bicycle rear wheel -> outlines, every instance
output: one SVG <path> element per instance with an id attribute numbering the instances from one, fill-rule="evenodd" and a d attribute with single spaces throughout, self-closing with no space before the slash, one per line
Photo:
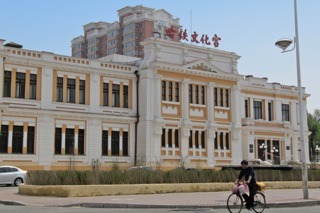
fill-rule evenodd
<path id="1" fill-rule="evenodd" d="M 253 209 L 256 213 L 260 213 L 263 212 L 266 207 L 266 203 L 265 196 L 262 192 L 257 192 L 254 196 Z"/>
<path id="2" fill-rule="evenodd" d="M 242 209 L 243 205 L 243 200 L 240 195 L 236 194 L 232 194 L 228 197 L 227 202 L 227 207 L 230 213 L 240 213 Z"/>

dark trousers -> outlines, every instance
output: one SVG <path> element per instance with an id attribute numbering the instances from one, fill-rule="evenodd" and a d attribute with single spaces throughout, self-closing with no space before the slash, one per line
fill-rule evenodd
<path id="1" fill-rule="evenodd" d="M 254 196 L 254 195 L 256 192 L 256 183 L 251 183 L 248 185 L 249 189 L 249 196 L 246 194 L 243 195 L 244 198 L 246 202 L 246 207 L 249 208 L 253 206 Z"/>

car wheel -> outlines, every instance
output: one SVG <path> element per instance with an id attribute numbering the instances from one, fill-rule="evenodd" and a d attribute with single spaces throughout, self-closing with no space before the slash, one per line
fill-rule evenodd
<path id="1" fill-rule="evenodd" d="M 17 186 L 19 186 L 22 182 L 23 184 L 23 182 L 22 178 L 16 178 L 14 181 L 14 185 Z"/>

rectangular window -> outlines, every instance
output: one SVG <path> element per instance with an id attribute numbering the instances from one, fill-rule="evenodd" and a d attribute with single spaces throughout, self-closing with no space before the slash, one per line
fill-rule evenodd
<path id="1" fill-rule="evenodd" d="M 37 81 L 37 75 L 35 74 L 30 74 L 30 88 L 29 95 L 29 99 L 34 99 L 35 101 L 36 97 Z"/>
<path id="2" fill-rule="evenodd" d="M 176 82 L 175 85 L 175 102 L 179 102 L 179 98 L 180 100 L 179 96 L 180 94 L 179 83 Z"/>
<path id="3" fill-rule="evenodd" d="M 76 80 L 74 79 L 68 78 L 67 81 L 67 102 L 70 103 L 75 103 L 75 88 L 76 84 L 75 86 Z"/>
<path id="4" fill-rule="evenodd" d="M 57 89 L 56 93 L 57 91 L 57 96 L 56 101 L 59 102 L 63 102 L 63 78 L 61 77 L 57 77 Z"/>
<path id="5" fill-rule="evenodd" d="M 199 148 L 199 131 L 195 131 L 195 147 L 198 148 Z"/>
<path id="6" fill-rule="evenodd" d="M 0 143 L 0 153 L 7 153 L 8 151 L 8 125 L 1 125 Z"/>
<path id="7" fill-rule="evenodd" d="M 129 104 L 128 98 L 129 100 L 128 91 L 128 87 L 129 86 L 125 85 L 123 87 L 123 106 L 124 108 L 128 108 L 128 102 Z"/>
<path id="8" fill-rule="evenodd" d="M 166 131 L 163 127 L 162 132 L 162 138 L 161 143 L 162 147 L 165 147 L 166 145 L 165 137 L 166 139 L 165 134 Z"/>
<path id="9" fill-rule="evenodd" d="M 162 100 L 165 101 L 166 99 L 166 81 L 162 81 Z"/>
<path id="10" fill-rule="evenodd" d="M 168 147 L 172 148 L 173 141 L 172 140 L 172 129 L 169 129 L 168 132 Z"/>
<path id="11" fill-rule="evenodd" d="M 289 104 L 282 104 L 282 121 L 290 121 L 290 109 Z"/>
<path id="12" fill-rule="evenodd" d="M 79 91 L 79 104 L 85 104 L 85 80 L 80 80 Z"/>
<path id="13" fill-rule="evenodd" d="M 128 139 L 128 132 L 123 132 L 122 141 L 123 141 L 122 145 L 123 143 L 122 151 L 123 149 L 123 156 L 129 156 L 128 149 L 129 151 L 128 146 L 129 148 Z"/>
<path id="14" fill-rule="evenodd" d="M 111 155 L 114 156 L 119 156 L 119 131 L 112 131 L 111 142 Z"/>
<path id="15" fill-rule="evenodd" d="M 218 93 L 217 95 L 218 91 L 217 88 L 214 88 L 214 106 L 218 106 Z"/>
<path id="16" fill-rule="evenodd" d="M 193 103 L 193 85 L 190 84 L 189 87 L 189 103 Z"/>
<path id="17" fill-rule="evenodd" d="M 113 84 L 112 87 L 112 102 L 113 100 L 112 105 L 114 107 L 120 107 L 120 85 L 116 84 Z"/>
<path id="18" fill-rule="evenodd" d="M 173 99 L 173 83 L 171 82 L 169 82 L 169 101 L 172 101 Z"/>
<path id="19" fill-rule="evenodd" d="M 175 129 L 175 147 L 179 147 L 179 130 L 177 129 Z"/>
<path id="20" fill-rule="evenodd" d="M 78 132 L 78 155 L 82 155 L 86 154 L 84 152 L 84 140 L 85 136 L 84 133 L 84 129 L 79 129 Z"/>
<path id="21" fill-rule="evenodd" d="M 11 97 L 11 71 L 5 71 L 4 74 L 4 82 L 3 93 L 3 97 Z"/>
<path id="22" fill-rule="evenodd" d="M 217 149 L 218 149 L 218 132 L 215 132 L 214 148 Z"/>
<path id="23" fill-rule="evenodd" d="M 253 150 L 253 144 L 249 144 L 249 153 L 253 153 L 254 148 Z"/>
<path id="24" fill-rule="evenodd" d="M 272 121 L 272 107 L 271 102 L 268 102 L 268 121 Z"/>
<path id="25" fill-rule="evenodd" d="M 249 100 L 245 99 L 245 118 L 248 118 L 249 116 L 249 110 L 248 105 L 248 101 Z"/>
<path id="26" fill-rule="evenodd" d="M 34 141 L 35 127 L 31 126 L 28 126 L 27 139 L 27 154 L 34 154 Z"/>
<path id="27" fill-rule="evenodd" d="M 74 137 L 75 133 L 74 129 L 68 128 L 66 129 L 65 142 L 65 154 L 68 155 L 74 155 Z"/>
<path id="28" fill-rule="evenodd" d="M 202 131 L 201 134 L 201 147 L 204 148 L 206 147 L 206 138 L 205 131 Z"/>
<path id="29" fill-rule="evenodd" d="M 262 119 L 262 102 L 260 101 L 254 101 L 254 118 L 257 119 Z"/>
<path id="30" fill-rule="evenodd" d="M 220 149 L 224 149 L 224 139 L 223 134 L 224 133 L 220 132 Z"/>
<path id="31" fill-rule="evenodd" d="M 55 154 L 58 155 L 58 154 L 61 155 L 62 141 L 62 128 L 56 128 L 55 131 Z"/>
<path id="32" fill-rule="evenodd" d="M 201 104 L 204 105 L 205 105 L 205 87 L 203 86 L 201 86 Z"/>
<path id="33" fill-rule="evenodd" d="M 107 156 L 108 154 L 108 130 L 103 130 L 102 133 L 102 154 L 103 156 Z"/>
<path id="34" fill-rule="evenodd" d="M 229 107 L 229 91 L 230 90 L 226 89 L 225 100 L 226 98 L 226 107 Z"/>
<path id="35" fill-rule="evenodd" d="M 223 107 L 224 105 L 224 96 L 223 93 L 224 95 L 223 89 L 220 89 L 220 106 Z"/>
<path id="36" fill-rule="evenodd" d="M 229 150 L 230 148 L 229 135 L 229 133 L 226 133 L 225 138 L 226 149 Z"/>
<path id="37" fill-rule="evenodd" d="M 103 106 L 109 106 L 109 84 L 107 83 L 103 83 Z"/>
<path id="38" fill-rule="evenodd" d="M 195 87 L 195 100 L 196 98 L 195 103 L 198 104 L 199 104 L 199 87 L 197 84 Z"/>
<path id="39" fill-rule="evenodd" d="M 189 148 L 193 148 L 192 137 L 193 134 L 191 130 L 190 129 L 189 143 Z"/>
<path id="40" fill-rule="evenodd" d="M 25 98 L 25 80 L 26 76 L 25 73 L 23 73 L 17 72 L 16 75 L 16 93 L 15 97 L 18 98 Z"/>
<path id="41" fill-rule="evenodd" d="M 15 154 L 22 154 L 23 146 L 23 126 L 13 126 L 12 143 L 12 153 Z"/>

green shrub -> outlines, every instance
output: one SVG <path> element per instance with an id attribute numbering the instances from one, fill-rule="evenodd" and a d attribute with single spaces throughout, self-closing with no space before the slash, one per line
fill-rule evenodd
<path id="1" fill-rule="evenodd" d="M 157 184 L 162 183 L 200 183 L 223 182 L 233 182 L 237 177 L 239 173 L 239 170 L 230 169 L 218 171 L 206 169 L 202 170 L 195 169 L 191 170 L 187 170 L 180 168 L 170 171 L 164 171 L 160 170 L 150 171 L 144 169 L 140 169 L 124 171 L 118 169 L 118 167 L 116 167 L 109 171 L 94 170 L 88 171 L 64 170 L 58 171 L 28 171 L 27 175 L 26 184 L 35 185 L 79 185 L 102 184 L 149 184 L 153 183 Z M 294 169 L 289 171 L 273 170 L 256 170 L 256 176 L 258 181 L 301 181 L 301 169 Z M 308 170 L 308 180 L 313 181 L 320 181 L 320 170 Z"/>

